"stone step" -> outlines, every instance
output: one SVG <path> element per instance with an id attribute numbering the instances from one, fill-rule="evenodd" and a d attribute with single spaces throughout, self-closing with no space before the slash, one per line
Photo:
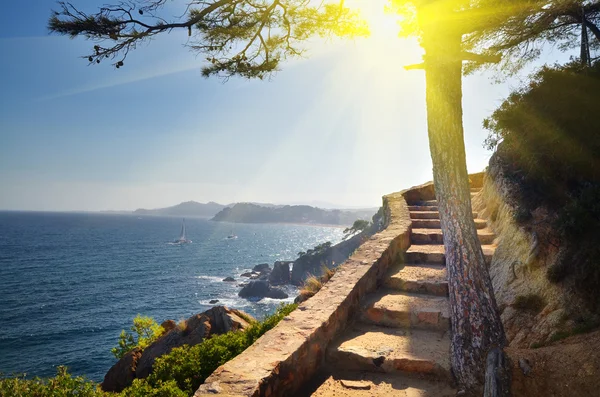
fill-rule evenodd
<path id="1" fill-rule="evenodd" d="M 412 202 L 408 203 L 410 207 L 411 206 L 438 206 L 438 202 L 437 199 L 433 199 L 435 200 L 425 200 Z M 479 191 L 471 191 L 470 193 L 471 197 L 475 196 Z"/>
<path id="2" fill-rule="evenodd" d="M 470 191 L 473 193 L 477 193 L 481 191 L 483 189 L 481 188 L 470 188 Z"/>
<path id="3" fill-rule="evenodd" d="M 416 206 L 410 205 L 412 206 L 408 206 L 410 212 L 411 211 L 438 211 L 438 207 L 436 206 Z"/>
<path id="4" fill-rule="evenodd" d="M 440 264 L 445 264 L 445 258 L 444 254 L 445 250 L 443 245 L 439 244 L 431 244 L 423 245 L 413 244 L 407 250 L 404 257 L 406 263 L 417 263 Z M 486 262 L 490 264 L 496 246 L 490 245 L 482 245 L 482 247 Z"/>
<path id="5" fill-rule="evenodd" d="M 443 244 L 443 237 L 441 229 L 414 228 L 411 232 L 411 242 L 414 244 Z M 481 244 L 492 244 L 496 236 L 488 227 L 483 229 L 478 229 L 477 232 L 479 240 Z"/>
<path id="6" fill-rule="evenodd" d="M 317 381 L 312 384 L 304 385 L 302 390 L 293 397 L 412 397 L 456 397 L 457 390 L 451 386 L 451 382 L 432 379 L 422 379 L 404 374 L 395 373 L 373 372 L 341 371 L 331 367 L 328 371 L 321 370 L 316 377 Z"/>
<path id="7" fill-rule="evenodd" d="M 412 227 L 415 228 L 440 229 L 441 225 L 439 219 L 412 219 Z M 487 227 L 487 222 L 483 219 L 474 219 L 475 225 L 477 229 L 482 229 Z"/>
<path id="8" fill-rule="evenodd" d="M 439 219 L 439 212 L 437 211 L 410 211 L 410 215 L 411 219 Z M 473 212 L 473 218 L 476 219 L 478 215 L 478 213 L 477 212 Z"/>
<path id="9" fill-rule="evenodd" d="M 385 288 L 379 290 L 365 298 L 362 304 L 359 318 L 362 323 L 388 327 L 425 329 L 443 331 L 448 330 L 450 325 L 449 314 L 449 305 L 448 298 L 444 296 L 436 296 L 403 292 Z"/>
<path id="10" fill-rule="evenodd" d="M 407 292 L 428 294 L 439 296 L 448 296 L 448 291 L 447 272 L 445 267 L 437 265 L 398 264 L 391 267 L 388 272 L 384 281 L 384 286 L 390 289 Z"/>
<path id="11" fill-rule="evenodd" d="M 340 370 L 397 373 L 447 380 L 451 379 L 449 354 L 450 350 L 450 343 L 447 332 L 418 330 L 410 329 L 398 329 L 358 324 L 348 329 L 339 339 L 333 342 L 327 350 L 326 355 L 327 364 Z"/>

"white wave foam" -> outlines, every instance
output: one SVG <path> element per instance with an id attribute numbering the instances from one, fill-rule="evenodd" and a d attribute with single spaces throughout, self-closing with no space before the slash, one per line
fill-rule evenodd
<path id="1" fill-rule="evenodd" d="M 199 275 L 201 276 L 196 276 L 197 279 L 206 280 L 210 281 L 211 282 L 222 282 L 225 277 L 217 276 Z"/>

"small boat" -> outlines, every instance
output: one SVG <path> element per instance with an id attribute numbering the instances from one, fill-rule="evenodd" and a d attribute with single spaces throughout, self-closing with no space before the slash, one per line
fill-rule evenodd
<path id="1" fill-rule="evenodd" d="M 183 219 L 182 224 L 180 236 L 177 240 L 174 241 L 174 244 L 180 244 L 191 243 L 192 241 L 187 239 L 186 236 L 186 230 L 185 223 L 185 219 Z"/>
<path id="2" fill-rule="evenodd" d="M 239 238 L 235 234 L 233 230 L 233 226 L 232 225 L 231 234 L 227 236 L 227 239 L 235 239 Z"/>

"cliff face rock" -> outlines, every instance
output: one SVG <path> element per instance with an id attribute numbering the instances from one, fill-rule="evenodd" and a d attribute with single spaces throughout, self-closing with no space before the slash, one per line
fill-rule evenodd
<path id="1" fill-rule="evenodd" d="M 203 313 L 195 315 L 186 320 L 185 324 L 178 327 L 172 319 L 165 322 L 170 329 L 160 338 L 142 351 L 137 348 L 128 353 L 115 364 L 107 373 L 102 384 L 102 389 L 106 391 L 119 392 L 131 384 L 134 378 L 145 378 L 151 373 L 153 363 L 157 357 L 169 353 L 172 349 L 186 344 L 191 346 L 200 343 L 208 336 L 246 329 L 249 325 L 245 318 L 253 318 L 247 314 L 238 310 L 228 308 L 224 306 L 216 306 Z"/>
<path id="2" fill-rule="evenodd" d="M 103 390 L 108 391 L 117 392 L 122 390 L 131 384 L 136 377 L 136 368 L 138 360 L 141 358 L 142 353 L 139 348 L 136 348 L 126 354 L 115 364 L 111 367 L 105 376 L 102 385 Z"/>
<path id="3" fill-rule="evenodd" d="M 291 283 L 295 285 L 301 285 L 309 275 L 320 276 L 324 265 L 330 268 L 334 267 L 346 261 L 349 257 L 372 233 L 367 231 L 356 235 L 352 237 L 326 249 L 323 253 L 303 256 L 294 261 L 291 274 Z"/>
<path id="4" fill-rule="evenodd" d="M 291 279 L 290 264 L 292 264 L 292 261 L 278 261 L 274 263 L 274 267 L 272 271 L 269 276 L 269 283 L 272 285 L 282 285 L 290 283 Z"/>
<path id="5" fill-rule="evenodd" d="M 498 245 L 489 268 L 496 299 L 510 347 L 517 348 L 527 348 L 534 344 L 543 344 L 549 341 L 554 334 L 565 327 L 569 327 L 573 313 L 583 311 L 583 306 L 576 296 L 559 284 L 551 283 L 547 277 L 548 268 L 558 259 L 559 250 L 551 244 L 542 244 L 540 236 L 545 235 L 547 226 L 553 214 L 542 207 L 533 212 L 533 224 L 539 225 L 534 228 L 520 227 L 514 220 L 514 205 L 511 201 L 511 190 L 517 187 L 504 175 L 502 161 L 495 153 L 492 157 L 488 171 L 483 184 L 483 190 L 472 199 L 473 210 L 479 212 L 480 216 L 486 219 L 496 234 Z"/>
<path id="6" fill-rule="evenodd" d="M 276 288 L 270 286 L 268 280 L 254 280 L 256 281 L 251 281 L 241 289 L 238 295 L 243 298 L 259 298 L 261 299 L 265 297 L 275 299 L 284 299 L 288 298 L 288 294 L 283 291 L 283 290 Z"/>

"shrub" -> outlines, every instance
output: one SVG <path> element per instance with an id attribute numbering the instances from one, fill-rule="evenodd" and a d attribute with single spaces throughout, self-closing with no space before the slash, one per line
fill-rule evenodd
<path id="1" fill-rule="evenodd" d="M 525 311 L 529 311 L 535 314 L 540 313 L 546 305 L 545 300 L 540 296 L 536 294 L 530 294 L 526 295 L 520 295 L 516 297 L 515 301 L 512 306 L 516 309 Z"/>
<path id="2" fill-rule="evenodd" d="M 123 397 L 187 397 L 189 393 L 187 393 L 179 388 L 176 382 L 172 381 L 163 382 L 158 380 L 155 385 L 150 385 L 146 379 L 134 379 L 132 385 L 122 391 L 119 395 Z"/>
<path id="3" fill-rule="evenodd" d="M 491 132 L 486 142 L 489 148 L 497 148 L 496 158 L 506 178 L 515 188 L 509 190 L 509 199 L 514 209 L 514 221 L 536 227 L 531 215 L 535 209 L 541 206 L 549 209 L 553 217 L 547 219 L 552 235 L 546 240 L 560 243 L 559 259 L 546 270 L 550 282 L 565 282 L 586 301 L 590 309 L 600 313 L 600 263 L 597 259 L 600 255 L 600 192 L 600 121 L 597 113 L 600 96 L 600 60 L 590 68 L 574 63 L 561 67 L 544 67 L 534 75 L 530 83 L 512 94 L 483 124 Z"/>
<path id="4" fill-rule="evenodd" d="M 130 329 L 131 333 L 124 330 L 123 329 L 119 337 L 119 345 L 111 349 L 112 354 L 118 359 L 122 358 L 127 353 L 137 347 L 142 350 L 160 337 L 164 332 L 164 328 L 158 324 L 150 317 L 142 316 L 138 314 L 133 320 L 133 324 Z"/>
<path id="5" fill-rule="evenodd" d="M 174 382 L 178 388 L 189 395 L 193 394 L 209 375 L 217 368 L 238 355 L 255 342 L 259 337 L 272 328 L 295 309 L 297 304 L 281 305 L 274 314 L 268 316 L 261 322 L 253 322 L 247 330 L 240 332 L 230 332 L 225 334 L 213 336 L 199 344 L 191 347 L 186 345 L 172 350 L 169 354 L 157 358 L 153 366 L 153 371 L 146 381 L 153 387 L 170 382 Z"/>
<path id="6" fill-rule="evenodd" d="M 23 376 L 8 378 L 0 378 L 0 396 L 39 397 L 53 396 L 70 397 L 107 397 L 110 395 L 102 391 L 98 385 L 82 377 L 74 377 L 68 373 L 67 368 L 60 365 L 57 369 L 57 375 L 52 378 L 42 379 L 37 377 L 32 379 L 27 379 Z"/>

